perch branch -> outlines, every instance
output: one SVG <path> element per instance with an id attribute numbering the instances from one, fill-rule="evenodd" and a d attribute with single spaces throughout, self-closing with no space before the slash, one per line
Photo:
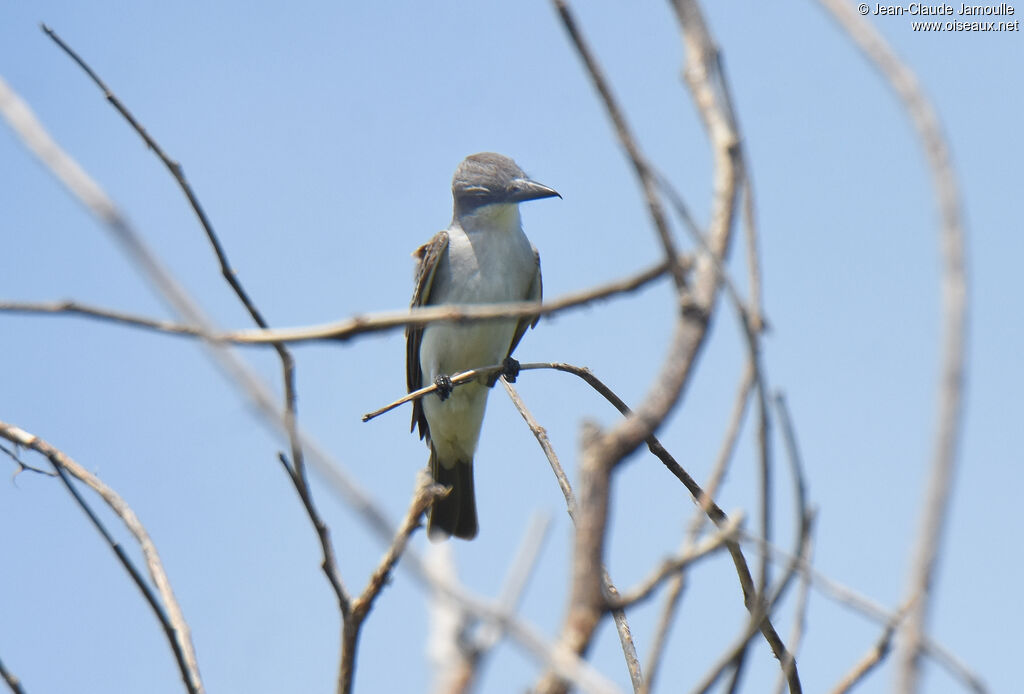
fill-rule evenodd
<path id="1" fill-rule="evenodd" d="M 187 337 L 200 337 L 213 343 L 243 345 L 272 345 L 315 341 L 348 340 L 357 336 L 414 325 L 443 321 L 462 322 L 518 317 L 546 316 L 638 290 L 665 275 L 668 266 L 663 262 L 632 275 L 588 289 L 572 292 L 539 305 L 530 301 L 501 304 L 452 305 L 421 307 L 405 310 L 373 313 L 318 325 L 287 328 L 214 332 L 192 325 L 163 321 L 72 301 L 34 302 L 0 301 L 0 312 L 35 314 L 68 314 L 100 319 L 105 321 Z M 679 262 L 689 268 L 689 260 L 683 256 Z"/>

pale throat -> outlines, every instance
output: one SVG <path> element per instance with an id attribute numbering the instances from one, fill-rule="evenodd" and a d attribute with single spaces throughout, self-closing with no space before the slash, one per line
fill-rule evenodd
<path id="1" fill-rule="evenodd" d="M 518 203 L 497 203 L 480 207 L 469 213 L 461 215 L 458 220 L 462 229 L 468 233 L 483 230 L 512 230 L 521 228 L 521 218 Z"/>

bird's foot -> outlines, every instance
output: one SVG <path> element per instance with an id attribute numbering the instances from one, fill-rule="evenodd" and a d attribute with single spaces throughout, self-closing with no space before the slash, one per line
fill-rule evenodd
<path id="1" fill-rule="evenodd" d="M 441 401 L 446 400 L 450 395 L 454 387 L 451 378 L 445 374 L 440 374 L 434 380 L 437 394 Z"/>
<path id="2" fill-rule="evenodd" d="M 496 372 L 492 377 L 488 385 L 493 386 L 496 382 L 498 377 L 502 375 L 508 383 L 515 383 L 520 371 L 520 363 L 515 359 L 511 357 L 506 357 L 503 363 L 501 372 Z"/>

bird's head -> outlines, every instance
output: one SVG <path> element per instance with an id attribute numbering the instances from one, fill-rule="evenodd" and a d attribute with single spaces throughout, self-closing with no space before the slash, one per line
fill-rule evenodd
<path id="1" fill-rule="evenodd" d="M 494 205 L 513 206 L 521 202 L 556 196 L 561 197 L 558 192 L 529 178 L 511 158 L 495 153 L 486 152 L 470 155 L 457 167 L 452 184 L 455 218 L 460 218 L 465 215 L 476 213 L 482 207 Z"/>

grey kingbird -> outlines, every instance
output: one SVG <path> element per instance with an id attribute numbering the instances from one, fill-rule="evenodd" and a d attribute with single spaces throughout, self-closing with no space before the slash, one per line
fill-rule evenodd
<path id="1" fill-rule="evenodd" d="M 412 306 L 541 301 L 542 291 L 539 255 L 522 230 L 518 203 L 559 195 L 555 190 L 529 179 L 512 159 L 496 153 L 477 153 L 466 158 L 456 169 L 452 184 L 454 215 L 448 230 L 441 231 L 413 254 L 418 262 Z M 427 443 L 430 451 L 429 467 L 435 481 L 452 489 L 447 496 L 434 502 L 428 514 L 428 535 L 435 539 L 454 535 L 468 540 L 478 532 L 472 467 L 489 390 L 499 375 L 452 388 L 450 374 L 504 362 L 506 375 L 513 380 L 519 364 L 510 357 L 526 330 L 537 323 L 538 318 L 515 318 L 465 324 L 437 323 L 407 328 L 407 384 L 410 392 L 435 382 L 439 390 L 413 402 L 412 426 Z"/>

